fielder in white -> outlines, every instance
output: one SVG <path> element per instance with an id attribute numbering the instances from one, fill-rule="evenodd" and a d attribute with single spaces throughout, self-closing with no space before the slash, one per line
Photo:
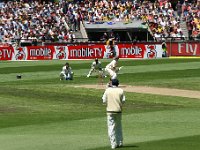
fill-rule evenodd
<path id="1" fill-rule="evenodd" d="M 69 63 L 67 63 L 62 67 L 62 71 L 60 73 L 60 80 L 73 80 L 73 76 L 74 72 L 73 74 L 72 69 L 69 65 Z"/>
<path id="2" fill-rule="evenodd" d="M 91 68 L 87 76 L 88 77 L 90 77 L 91 76 L 93 72 L 98 72 L 98 75 L 102 75 L 100 76 L 105 77 L 103 68 L 102 67 L 101 63 L 98 59 L 97 57 L 92 63 L 91 66 Z"/>
<path id="3" fill-rule="evenodd" d="M 118 79 L 113 79 L 112 82 L 112 87 L 108 87 L 105 91 L 102 98 L 104 104 L 108 105 L 107 106 L 106 111 L 107 109 L 107 118 L 108 134 L 110 141 L 112 150 L 118 147 L 122 147 L 123 146 L 123 142 L 122 125 L 121 121 L 122 115 L 122 106 L 125 101 L 125 97 L 123 89 L 122 89 L 118 87 L 119 83 Z"/>
<path id="4" fill-rule="evenodd" d="M 118 70 L 122 70 L 120 69 L 124 66 L 122 66 L 118 68 L 117 66 L 119 58 L 120 57 L 114 57 L 112 61 L 106 66 L 105 71 L 107 71 L 110 76 L 111 80 L 113 79 L 117 79 L 117 73 L 120 71 Z"/>

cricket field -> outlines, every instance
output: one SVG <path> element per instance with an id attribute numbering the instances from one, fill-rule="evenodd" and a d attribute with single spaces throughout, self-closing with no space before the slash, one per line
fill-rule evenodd
<path id="1" fill-rule="evenodd" d="M 89 78 L 85 78 L 93 60 L 74 60 L 68 61 L 74 73 L 74 80 L 70 81 L 59 81 L 59 74 L 66 61 L 62 60 L 56 60 L 52 61 L 0 61 L 0 150 L 110 150 L 110 145 L 107 133 L 106 114 L 105 105 L 102 105 L 102 96 L 109 78 L 108 77 L 103 80 L 103 85 L 99 83 L 98 75 L 94 74 Z M 200 98 L 198 98 L 198 91 L 200 94 L 200 59 L 164 59 L 142 60 L 125 60 L 119 59 L 119 66 L 124 66 L 117 76 L 122 87 L 128 87 L 134 91 L 125 91 L 126 98 L 126 102 L 123 108 L 123 115 L 122 120 L 124 139 L 124 147 L 120 148 L 122 150 L 200 150 Z M 102 66 L 105 67 L 107 63 L 111 61 L 110 59 L 101 60 Z M 169 95 L 158 91 L 161 89 L 169 89 Z M 147 87 L 152 89 L 152 92 L 145 92 Z M 185 91 L 185 93 L 177 95 L 177 91 Z M 171 95 L 170 92 L 175 93 L 175 95 Z M 89 88 L 90 85 L 96 88 Z M 20 75 L 21 79 L 16 77 Z M 136 91 L 137 87 L 141 89 Z"/>

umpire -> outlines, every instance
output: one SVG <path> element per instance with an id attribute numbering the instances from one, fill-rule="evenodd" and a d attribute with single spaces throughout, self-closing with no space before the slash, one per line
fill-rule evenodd
<path id="1" fill-rule="evenodd" d="M 122 126 L 121 122 L 122 114 L 122 106 L 125 101 L 125 97 L 123 89 L 122 89 L 118 87 L 119 83 L 118 79 L 113 79 L 112 82 L 112 86 L 107 88 L 104 93 L 102 99 L 104 104 L 108 105 L 107 106 L 106 111 L 107 109 L 107 120 L 108 130 L 108 134 L 110 141 L 112 150 L 118 147 L 122 147 L 123 145 L 123 141 Z"/>

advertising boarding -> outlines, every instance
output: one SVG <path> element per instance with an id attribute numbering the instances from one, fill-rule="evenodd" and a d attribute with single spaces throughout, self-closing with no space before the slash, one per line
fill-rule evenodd
<path id="1" fill-rule="evenodd" d="M 162 54 L 163 52 L 161 44 L 153 44 L 130 43 L 126 44 L 118 44 L 111 48 L 107 45 L 101 44 L 85 44 L 81 45 L 65 46 L 59 46 L 55 45 L 47 46 L 36 46 L 14 47 L 0 47 L 0 60 L 15 60 L 19 61 L 26 60 L 56 60 L 54 59 L 61 60 L 68 60 L 93 59 L 97 58 L 101 59 L 105 59 L 112 58 L 114 54 L 115 56 L 119 56 L 119 58 L 134 59 L 151 59 L 162 58 Z"/>
<path id="2" fill-rule="evenodd" d="M 170 53 L 172 53 L 169 55 L 174 56 L 200 56 L 200 43 L 198 42 L 189 42 L 191 43 L 185 42 L 180 42 L 178 43 L 169 43 L 168 45 L 168 49 L 171 49 Z"/>

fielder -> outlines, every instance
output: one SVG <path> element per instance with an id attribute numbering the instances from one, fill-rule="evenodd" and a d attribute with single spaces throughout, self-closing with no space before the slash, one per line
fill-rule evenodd
<path id="1" fill-rule="evenodd" d="M 67 63 L 62 67 L 62 71 L 60 73 L 60 80 L 73 80 L 73 76 L 74 72 L 73 74 L 72 69 L 69 65 L 69 63 Z"/>
<path id="2" fill-rule="evenodd" d="M 124 66 L 122 66 L 118 68 L 117 66 L 119 58 L 120 57 L 114 57 L 112 61 L 106 66 L 105 71 L 107 71 L 110 76 L 111 81 L 113 79 L 117 79 L 117 73 L 120 71 L 118 70 L 122 70 L 120 69 Z"/>
<path id="3" fill-rule="evenodd" d="M 93 72 L 98 72 L 98 75 L 102 76 L 100 77 L 105 77 L 103 67 L 102 69 L 101 63 L 98 59 L 97 57 L 94 62 L 92 62 L 90 71 L 89 72 L 87 76 L 88 77 L 90 77 L 91 76 Z"/>

